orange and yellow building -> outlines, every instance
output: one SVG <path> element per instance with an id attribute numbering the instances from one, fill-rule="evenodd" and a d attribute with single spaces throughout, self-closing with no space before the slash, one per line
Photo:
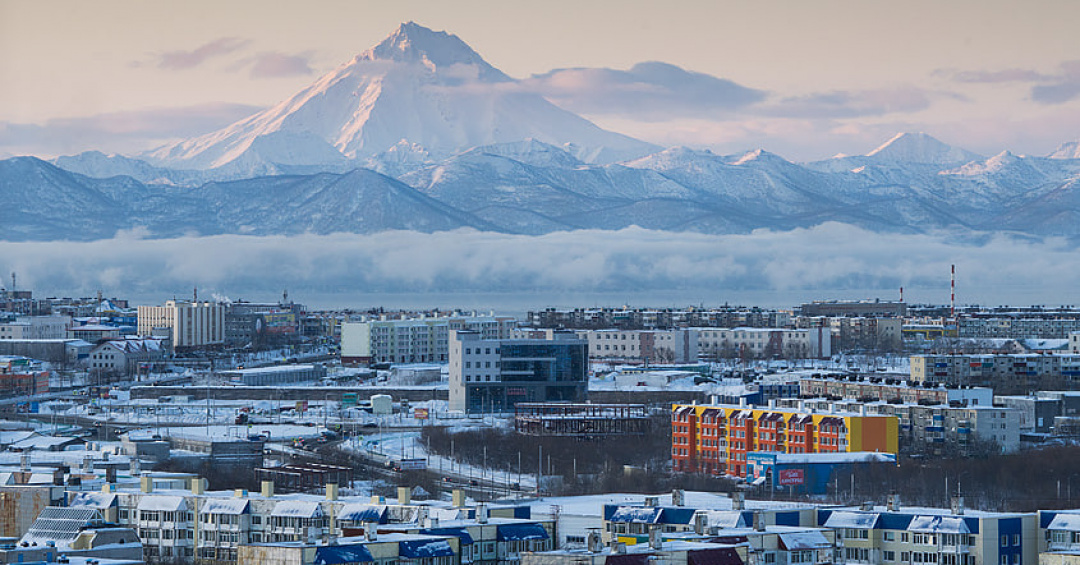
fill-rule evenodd
<path id="1" fill-rule="evenodd" d="M 729 405 L 693 405 L 677 404 L 672 406 L 672 452 L 673 470 L 683 472 L 697 472 L 718 475 L 747 476 L 747 453 L 765 451 L 790 453 L 882 452 L 896 454 L 898 450 L 898 419 L 892 416 L 845 413 L 820 413 Z"/>

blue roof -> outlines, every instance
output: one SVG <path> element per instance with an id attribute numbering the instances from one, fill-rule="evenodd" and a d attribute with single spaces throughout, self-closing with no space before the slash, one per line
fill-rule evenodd
<path id="1" fill-rule="evenodd" d="M 606 519 L 615 522 L 649 523 L 651 524 L 659 522 L 661 511 L 661 507 L 623 506 L 613 507 L 610 514 Z"/>
<path id="2" fill-rule="evenodd" d="M 453 551 L 448 541 L 444 539 L 429 539 L 427 540 L 421 540 L 403 541 L 399 542 L 399 558 L 416 559 L 450 556 L 454 555 Z"/>
<path id="3" fill-rule="evenodd" d="M 474 540 L 467 530 L 466 528 L 429 528 L 421 531 L 421 533 L 429 535 L 450 536 L 458 537 L 460 541 L 463 545 L 470 545 L 474 544 Z"/>
<path id="4" fill-rule="evenodd" d="M 375 560 L 366 546 L 359 544 L 355 545 L 327 546 L 317 547 L 315 557 L 312 563 L 314 565 L 334 565 L 347 563 L 368 562 L 374 562 Z"/>
<path id="5" fill-rule="evenodd" d="M 658 524 L 688 524 L 692 522 L 695 510 L 690 508 L 676 507 L 617 506 L 613 505 L 605 505 L 605 520 L 616 522 Z"/>
<path id="6" fill-rule="evenodd" d="M 338 519 L 341 520 L 357 522 L 369 522 L 384 523 L 384 518 L 386 507 L 382 506 L 365 505 L 347 504 L 343 509 Z"/>
<path id="7" fill-rule="evenodd" d="M 534 523 L 529 524 L 513 524 L 499 525 L 497 528 L 497 541 L 517 541 L 550 539 L 547 532 L 540 524 Z"/>

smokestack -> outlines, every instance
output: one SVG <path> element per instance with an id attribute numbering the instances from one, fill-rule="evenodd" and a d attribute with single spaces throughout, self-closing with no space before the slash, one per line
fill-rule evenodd
<path id="1" fill-rule="evenodd" d="M 951 317 L 955 319 L 955 263 L 951 267 L 951 294 L 950 305 Z"/>
<path id="2" fill-rule="evenodd" d="M 902 303 L 904 301 L 903 292 L 903 287 L 901 286 L 899 290 L 899 301 Z"/>

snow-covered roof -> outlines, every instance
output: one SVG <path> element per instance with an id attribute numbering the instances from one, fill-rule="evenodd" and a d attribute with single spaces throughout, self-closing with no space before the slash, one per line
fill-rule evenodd
<path id="1" fill-rule="evenodd" d="M 914 532 L 937 533 L 971 533 L 963 518 L 952 516 L 933 516 L 919 515 L 912 520 L 907 529 Z"/>
<path id="2" fill-rule="evenodd" d="M 835 511 L 830 514 L 824 525 L 826 527 L 832 529 L 840 529 L 844 528 L 859 529 L 873 529 L 879 520 L 879 514 L 875 512 L 865 512 Z"/>
<path id="3" fill-rule="evenodd" d="M 1056 515 L 1047 527 L 1050 530 L 1057 530 L 1080 531 L 1080 513 L 1067 513 L 1063 512 Z"/>
<path id="4" fill-rule="evenodd" d="M 18 449 L 28 449 L 47 450 L 54 447 L 82 441 L 81 439 L 77 438 L 59 436 L 33 436 L 12 443 L 11 446 Z"/>
<path id="5" fill-rule="evenodd" d="M 234 515 L 243 514 L 248 507 L 249 501 L 245 498 L 207 498 L 201 502 L 199 514 L 230 514 Z"/>
<path id="6" fill-rule="evenodd" d="M 301 500 L 285 500 L 277 503 L 272 511 L 271 516 L 276 517 L 289 517 L 312 518 L 322 516 L 321 506 L 318 502 Z"/>
<path id="7" fill-rule="evenodd" d="M 788 453 L 776 453 L 776 464 L 811 463 L 846 463 L 869 462 L 896 462 L 895 456 L 889 453 L 873 452 L 823 452 L 819 453 L 792 454 Z"/>
<path id="8" fill-rule="evenodd" d="M 68 507 L 73 508 L 83 508 L 106 509 L 112 507 L 115 503 L 117 495 L 112 493 L 96 492 L 74 492 L 68 502 Z"/>
<path id="9" fill-rule="evenodd" d="M 421 559 L 439 557 L 449 557 L 454 555 L 451 547 L 446 539 L 436 538 L 431 539 L 417 540 L 404 540 L 399 542 L 399 554 L 400 558 L 413 559 Z"/>
<path id="10" fill-rule="evenodd" d="M 382 518 L 386 510 L 385 506 L 372 505 L 357 503 L 349 503 L 344 506 L 338 515 L 339 520 L 358 522 L 382 522 Z"/>
<path id="11" fill-rule="evenodd" d="M 779 538 L 784 547 L 789 551 L 817 549 L 831 547 L 830 543 L 820 530 L 811 530 L 810 531 L 786 533 L 780 533 Z"/>
<path id="12" fill-rule="evenodd" d="M 732 510 L 728 511 L 716 510 L 706 510 L 698 512 L 705 515 L 708 527 L 714 526 L 722 528 L 737 528 L 747 526 L 742 511 Z"/>
<path id="13" fill-rule="evenodd" d="M 186 504 L 184 498 L 180 496 L 142 496 L 137 508 L 139 511 L 173 511 L 186 510 Z"/>

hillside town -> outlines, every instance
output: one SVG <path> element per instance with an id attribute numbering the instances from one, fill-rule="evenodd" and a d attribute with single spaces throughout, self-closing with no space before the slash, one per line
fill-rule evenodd
<path id="1" fill-rule="evenodd" d="M 15 276 L 0 297 L 0 561 L 95 564 L 198 563 L 493 565 L 668 563 L 751 565 L 808 563 L 990 565 L 1078 562 L 1080 551 L 1080 484 L 1073 459 L 1080 425 L 1080 309 L 919 305 L 898 300 L 816 301 L 784 309 L 743 307 L 537 309 L 521 317 L 470 311 L 312 310 L 283 294 L 277 303 L 192 297 L 139 305 L 117 297 L 42 298 L 17 287 Z M 985 475 L 988 461 L 1003 470 L 1017 461 L 1041 466 L 994 488 Z"/>

